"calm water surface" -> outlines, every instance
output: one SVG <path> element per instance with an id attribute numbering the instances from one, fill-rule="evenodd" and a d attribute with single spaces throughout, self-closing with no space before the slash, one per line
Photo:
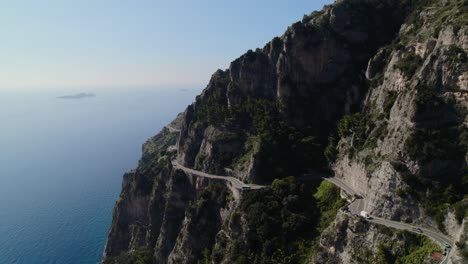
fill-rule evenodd
<path id="1" fill-rule="evenodd" d="M 71 264 L 76 263 L 96 263 L 100 260 L 111 219 L 112 209 L 120 191 L 122 175 L 126 171 L 135 167 L 141 154 L 141 144 L 149 137 L 155 134 L 189 104 L 200 90 L 175 88 L 159 90 L 141 89 L 95 90 L 97 97 L 65 100 L 55 98 L 65 94 L 54 91 L 40 92 L 12 92 L 0 91 L 0 263 L 40 264 L 45 263 Z"/>

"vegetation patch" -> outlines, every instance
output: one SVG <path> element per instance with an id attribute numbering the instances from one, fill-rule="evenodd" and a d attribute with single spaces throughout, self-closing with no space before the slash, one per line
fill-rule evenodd
<path id="1" fill-rule="evenodd" d="M 219 143 L 223 143 L 232 141 L 236 141 L 240 139 L 240 138 L 239 134 L 234 132 L 228 131 L 222 131 L 218 133 L 217 134 L 214 139 L 214 142 Z"/>
<path id="2" fill-rule="evenodd" d="M 340 198 L 338 189 L 330 183 L 318 179 L 316 183 L 305 185 L 299 182 L 293 177 L 288 177 L 283 179 L 276 179 L 272 184 L 271 188 L 245 194 L 240 206 L 240 212 L 245 218 L 249 230 L 245 237 L 234 239 L 232 248 L 228 249 L 227 256 L 230 263 L 301 263 L 306 260 L 316 245 L 321 231 L 333 221 L 339 208 L 346 203 Z"/>
<path id="3" fill-rule="evenodd" d="M 335 136 L 331 135 L 333 136 L 329 136 L 328 141 L 328 143 L 324 151 L 324 155 L 329 165 L 333 163 L 335 160 L 338 153 L 337 149 L 336 148 L 336 140 Z"/>
<path id="4" fill-rule="evenodd" d="M 353 134 L 354 133 L 361 132 L 365 125 L 365 121 L 364 116 L 360 113 L 355 113 L 357 114 L 349 115 L 345 115 L 340 121 L 338 125 L 338 134 L 340 138 L 344 138 Z"/>
<path id="5" fill-rule="evenodd" d="M 468 200 L 466 199 L 462 200 L 457 202 L 458 203 L 453 204 L 452 208 L 453 208 L 456 220 L 457 220 L 458 224 L 462 224 L 463 219 L 466 217 L 468 217 Z"/>
<path id="6" fill-rule="evenodd" d="M 432 25 L 439 26 L 445 24 L 453 25 L 456 30 L 463 26 L 468 24 L 468 0 L 451 0 L 444 3 L 443 5 L 441 1 L 437 1 L 439 6 L 437 7 L 436 12 L 431 22 Z"/>
<path id="7" fill-rule="evenodd" d="M 383 84 L 384 79 L 384 75 L 383 72 L 380 72 L 376 73 L 374 77 L 370 80 L 370 86 L 373 87 L 378 87 L 378 86 Z"/>
<path id="8" fill-rule="evenodd" d="M 395 264 L 416 264 L 423 263 L 432 253 L 436 252 L 441 253 L 441 248 L 431 240 L 425 236 L 412 234 L 408 232 L 403 232 L 403 236 L 409 237 L 409 245 L 407 246 L 407 250 L 405 250 L 404 254 L 399 254 L 395 256 L 396 260 L 395 259 Z"/>
<path id="9" fill-rule="evenodd" d="M 198 154 L 195 159 L 195 161 L 194 168 L 197 169 L 201 169 L 203 167 L 203 163 L 206 159 L 207 158 L 206 155 L 200 154 Z"/>
<path id="10" fill-rule="evenodd" d="M 383 110 L 387 118 L 389 118 L 391 109 L 395 103 L 398 96 L 398 93 L 394 91 L 390 91 L 386 93 L 388 94 L 387 95 L 383 106 Z"/>
<path id="11" fill-rule="evenodd" d="M 430 161 L 436 159 L 451 160 L 458 159 L 465 153 L 460 147 L 457 140 L 459 136 L 458 134 L 460 131 L 456 128 L 443 128 L 439 129 L 419 128 L 408 138 L 405 144 L 405 150 L 412 159 L 423 161 Z"/>
<path id="12" fill-rule="evenodd" d="M 404 147 L 405 153 L 413 160 L 419 163 L 419 173 L 413 174 L 401 166 L 394 166 L 401 174 L 403 179 L 410 187 L 411 195 L 422 200 L 427 213 L 435 219 L 441 229 L 450 204 L 455 211 L 458 219 L 462 219 L 464 215 L 463 211 L 465 204 L 461 201 L 468 193 L 468 172 L 465 157 L 468 147 L 468 133 L 463 125 L 459 126 L 452 124 L 424 123 L 425 127 L 416 128 L 406 141 Z M 433 88 L 423 84 L 416 85 L 417 96 L 415 100 L 418 115 L 423 121 L 426 116 L 436 115 L 445 111 L 452 111 L 442 99 L 438 96 Z M 448 48 L 448 52 L 454 54 L 460 53 L 456 47 Z"/>
<path id="13" fill-rule="evenodd" d="M 153 254 L 151 250 L 145 247 L 141 247 L 133 251 L 125 252 L 117 256 L 106 259 L 107 260 L 102 263 L 105 264 L 151 264 L 153 263 L 152 258 Z"/>
<path id="14" fill-rule="evenodd" d="M 200 108 L 196 112 L 196 119 L 201 122 L 206 122 L 210 124 L 221 124 L 225 122 L 229 116 L 229 110 L 227 106 L 227 99 L 223 93 L 224 89 L 215 89 L 213 93 L 206 98 L 204 102 L 200 104 Z"/>
<path id="15" fill-rule="evenodd" d="M 338 211 L 341 207 L 345 206 L 346 200 L 340 198 L 340 189 L 331 183 L 327 181 L 322 181 L 318 188 L 316 194 L 315 192 L 314 197 L 317 201 L 317 205 L 320 211 L 319 232 L 321 232 L 327 227 L 328 227 L 335 218 Z"/>
<path id="16" fill-rule="evenodd" d="M 456 34 L 461 27 L 468 24 L 468 5 L 467 0 L 452 0 L 448 1 L 430 0 L 407 0 L 413 3 L 413 12 L 408 17 L 405 23 L 408 25 L 413 25 L 412 34 L 416 34 L 423 25 L 424 20 L 420 18 L 420 14 L 423 9 L 430 8 L 436 12 L 429 17 L 424 23 L 432 28 L 432 37 L 437 38 L 441 29 L 445 26 L 452 25 Z M 401 36 L 402 38 L 406 38 L 408 36 Z"/>
<path id="17" fill-rule="evenodd" d="M 424 201 L 424 205 L 427 213 L 435 218 L 438 223 L 440 228 L 443 228 L 443 221 L 447 212 L 448 204 L 458 204 L 456 207 L 460 211 L 463 204 L 456 203 L 468 194 L 468 179 L 467 166 L 464 158 L 468 144 L 466 140 L 466 133 L 465 129 L 455 128 L 425 129 L 421 128 L 415 131 L 405 142 L 405 150 L 411 158 L 419 162 L 422 167 L 421 171 L 416 175 L 405 173 L 402 179 L 419 194 L 415 197 L 419 197 Z M 429 170 L 424 170 L 425 166 L 436 166 L 430 164 L 442 164 L 443 168 L 437 170 L 433 169 Z"/>
<path id="18" fill-rule="evenodd" d="M 423 84 L 420 84 L 416 86 L 417 96 L 415 101 L 416 103 L 418 112 L 421 113 L 428 111 L 434 111 L 434 109 L 439 108 L 444 105 L 444 103 L 442 99 L 438 96 L 437 95 L 433 88 Z"/>
<path id="19" fill-rule="evenodd" d="M 385 137 L 387 133 L 387 121 L 379 121 L 380 116 L 374 117 L 365 111 L 351 115 L 345 115 L 340 121 L 338 125 L 338 135 L 342 138 L 351 138 L 350 148 L 348 154 L 351 158 L 356 153 L 362 152 L 364 150 L 372 150 L 377 146 L 377 142 Z"/>
<path id="20" fill-rule="evenodd" d="M 368 256 L 364 259 L 362 263 L 391 264 L 415 264 L 426 263 L 434 253 L 441 253 L 441 247 L 428 238 L 422 235 L 418 235 L 407 231 L 395 231 L 388 229 L 387 234 L 394 237 L 378 244 L 377 253 L 375 256 L 371 252 L 367 252 Z"/>
<path id="21" fill-rule="evenodd" d="M 460 47 L 456 45 L 451 45 L 449 46 L 448 46 L 444 53 L 445 56 L 446 54 L 448 62 L 457 63 L 466 63 L 468 59 L 468 56 L 466 52 Z"/>
<path id="22" fill-rule="evenodd" d="M 311 135 L 314 129 L 308 128 L 300 130 L 287 124 L 281 120 L 277 106 L 268 100 L 260 99 L 248 99 L 247 102 L 232 112 L 232 120 L 241 127 L 252 128 L 244 132 L 249 136 L 254 136 L 258 142 L 258 165 L 257 163 L 258 174 L 263 176 L 263 181 L 271 181 L 276 178 L 281 178 L 290 175 L 297 175 L 309 168 L 323 164 L 324 160 L 322 153 L 322 148 L 316 143 L 315 138 Z"/>
<path id="23" fill-rule="evenodd" d="M 399 70 L 409 79 L 416 73 L 416 71 L 420 66 L 422 62 L 422 58 L 417 55 L 413 53 L 407 52 L 409 53 L 404 54 L 402 58 L 396 63 L 395 63 L 394 67 Z"/>
<path id="24" fill-rule="evenodd" d="M 323 147 L 316 143 L 315 138 L 312 136 L 315 130 L 309 127 L 298 129 L 285 123 L 281 118 L 276 104 L 270 100 L 247 98 L 243 104 L 227 108 L 227 100 L 220 82 L 220 87 L 205 98 L 196 111 L 197 122 L 212 125 L 226 127 L 226 130 L 236 131 L 236 133 L 227 133 L 219 136 L 221 141 L 225 142 L 238 140 L 245 143 L 250 138 L 256 138 L 257 154 L 257 165 L 258 175 L 262 176 L 262 181 L 269 182 L 276 178 L 281 178 L 290 175 L 298 175 L 310 168 L 323 166 L 325 160 L 323 153 Z M 239 160 L 225 155 L 219 155 L 217 162 L 227 166 L 239 164 Z M 244 153 L 234 153 L 239 157 L 250 158 L 252 148 L 244 149 Z"/>
<path id="25" fill-rule="evenodd" d="M 242 152 L 244 154 L 239 155 L 234 161 L 232 166 L 241 170 L 245 169 L 250 163 L 251 157 L 256 153 L 258 153 L 260 146 L 260 140 L 255 136 L 251 136 L 250 135 L 244 143 L 244 144 Z"/>
<path id="26" fill-rule="evenodd" d="M 197 261 L 197 264 L 209 264 L 210 262 L 210 250 L 205 248 L 202 253 L 203 258 L 202 259 Z"/>

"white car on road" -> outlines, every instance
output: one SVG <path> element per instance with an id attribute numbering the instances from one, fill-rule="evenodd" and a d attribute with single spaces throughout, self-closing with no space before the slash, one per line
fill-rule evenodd
<path id="1" fill-rule="evenodd" d="M 360 214 L 360 215 L 366 219 L 370 220 L 371 219 L 373 218 L 369 215 L 369 213 L 365 211 L 361 211 Z"/>

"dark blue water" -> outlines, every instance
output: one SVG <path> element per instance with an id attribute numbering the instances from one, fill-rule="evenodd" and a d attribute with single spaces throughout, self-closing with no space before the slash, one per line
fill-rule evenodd
<path id="1" fill-rule="evenodd" d="M 174 88 L 163 90 L 122 89 L 116 90 L 94 90 L 98 97 L 75 100 L 64 100 L 55 98 L 68 93 L 52 91 L 42 92 L 12 92 L 0 91 L 0 263 L 40 264 L 45 263 L 96 263 L 100 260 L 112 215 L 112 209 L 120 191 L 122 175 L 126 171 L 135 167 L 141 154 L 141 146 L 147 138 L 157 133 L 163 126 L 169 122 L 192 101 L 199 90 L 195 89 L 182 90 Z"/>

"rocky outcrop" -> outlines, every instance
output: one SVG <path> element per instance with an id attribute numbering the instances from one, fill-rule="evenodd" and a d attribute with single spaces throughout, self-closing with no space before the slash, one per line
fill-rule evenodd
<path id="1" fill-rule="evenodd" d="M 413 263 L 415 260 L 408 251 L 409 248 L 417 247 L 420 244 L 428 243 L 429 239 L 422 237 L 415 237 L 410 234 L 412 233 L 393 230 L 389 228 L 370 223 L 358 218 L 351 218 L 347 215 L 340 212 L 336 217 L 335 222 L 326 230 L 322 233 L 318 253 L 313 256 L 312 263 L 331 263 L 335 264 L 348 263 Z M 439 263 L 438 260 L 431 258 L 430 254 L 427 254 L 423 261 L 414 263 Z"/>
<path id="2" fill-rule="evenodd" d="M 366 75 L 372 86 L 364 101 L 363 110 L 358 117 L 361 123 L 355 127 L 353 132 L 342 138 L 338 146 L 339 152 L 334 168 L 336 174 L 366 197 L 365 210 L 384 218 L 416 223 L 428 227 L 437 227 L 452 236 L 455 241 L 463 229 L 446 210 L 455 205 L 453 201 L 463 198 L 466 192 L 467 143 L 465 137 L 467 129 L 468 100 L 465 91 L 464 77 L 468 69 L 466 57 L 467 43 L 467 30 L 466 23 L 460 23 L 457 2 L 445 3 L 433 2 L 415 10 L 412 16 L 412 22 L 402 25 L 398 38 L 399 42 L 381 48 L 369 62 Z M 462 263 L 461 253 L 456 253 L 452 263 Z M 447 16 L 445 22 L 438 20 L 443 12 L 453 14 Z"/>
<path id="3" fill-rule="evenodd" d="M 354 134 L 342 140 L 339 157 L 335 165 L 336 174 L 352 186 L 368 197 L 367 210 L 376 215 L 388 218 L 424 222 L 428 220 L 420 203 L 415 201 L 411 195 L 396 195 L 397 190 L 406 190 L 414 187 L 403 180 L 407 173 L 427 175 L 425 177 L 435 177 L 443 170 L 454 173 L 451 159 L 437 159 L 421 162 L 410 153 L 407 147 L 415 132 L 421 129 L 452 129 L 466 130 L 468 108 L 466 93 L 462 92 L 465 86 L 459 82 L 467 72 L 466 60 L 450 59 L 449 56 L 465 56 L 467 27 L 463 26 L 455 33 L 453 25 L 442 26 L 437 36 L 434 32 L 433 17 L 438 13 L 428 13 L 427 10 L 435 9 L 437 5 L 428 6 L 418 13 L 419 20 L 425 21 L 416 32 L 414 25 L 404 24 L 400 31 L 400 38 L 406 38 L 404 45 L 382 47 L 368 63 L 366 74 L 370 81 L 380 78 L 377 83 L 369 92 L 363 107 L 363 114 L 369 117 L 366 129 L 367 136 L 376 142 L 355 148 L 350 148 L 358 135 Z M 422 105 L 422 100 L 434 100 L 435 105 L 428 109 Z M 460 50 L 460 54 L 449 55 L 451 49 Z M 415 61 L 409 61 L 407 56 L 413 56 Z M 350 151 L 356 151 L 352 157 L 350 157 Z M 434 97 L 422 99 L 423 96 Z M 402 163 L 406 168 L 402 171 Z"/>
<path id="4" fill-rule="evenodd" d="M 207 87 L 187 112 L 185 122 L 179 144 L 182 148 L 179 152 L 178 157 L 184 165 L 195 166 L 197 159 L 204 159 L 201 169 L 220 173 L 220 169 L 211 164 L 221 164 L 235 171 L 240 177 L 253 182 L 257 179 L 256 156 L 247 137 L 231 140 L 230 145 L 250 145 L 245 148 L 239 147 L 229 150 L 230 154 L 210 155 L 210 145 L 205 142 L 214 142 L 209 131 L 213 129 L 197 119 L 197 115 L 216 93 L 221 104 L 228 105 L 226 111 L 232 111 L 242 107 L 247 100 L 259 99 L 271 101 L 278 106 L 283 122 L 298 129 L 309 129 L 309 134 L 325 145 L 330 131 L 334 128 L 336 122 L 342 115 L 358 110 L 367 90 L 367 85 L 362 72 L 371 57 L 380 46 L 391 41 L 404 17 L 405 6 L 396 1 L 381 1 L 381 5 L 374 5 L 364 1 L 340 1 L 332 6 L 328 6 L 322 12 L 317 12 L 290 26 L 283 36 L 274 39 L 263 48 L 248 52 L 231 63 L 229 70 L 216 72 Z M 222 125 L 234 133 L 241 133 L 238 124 L 230 125 L 222 121 Z M 247 164 L 236 162 L 234 158 L 247 155 L 251 159 Z M 228 156 L 226 160 L 220 160 L 218 156 Z"/>
<path id="5" fill-rule="evenodd" d="M 341 212 L 333 219 L 341 204 L 332 188 L 324 195 L 319 183 L 305 184 L 294 179 L 311 171 L 332 173 L 365 197 L 365 209 L 373 215 L 392 220 L 416 223 L 433 229 L 440 228 L 461 245 L 451 257 L 453 264 L 462 261 L 466 247 L 466 186 L 468 99 L 467 51 L 466 1 L 440 1 L 340 0 L 292 24 L 281 37 L 275 38 L 263 48 L 248 52 L 232 62 L 229 69 L 215 72 L 205 90 L 168 127 L 144 144 L 142 157 L 137 168 L 124 176 L 122 192 L 116 204 L 104 254 L 103 263 L 297 263 L 373 263 L 412 254 L 408 251 L 422 245 L 430 247 L 426 240 L 370 224 Z M 224 181 L 188 175 L 172 166 L 174 158 L 181 165 L 214 174 L 235 176 L 245 182 L 271 184 L 271 188 L 233 194 Z"/>

